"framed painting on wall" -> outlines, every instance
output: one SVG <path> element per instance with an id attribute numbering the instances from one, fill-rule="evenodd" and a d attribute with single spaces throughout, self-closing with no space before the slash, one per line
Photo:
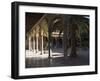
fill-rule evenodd
<path id="1" fill-rule="evenodd" d="M 11 77 L 15 79 L 33 78 L 48 77 L 63 76 L 76 75 L 93 74 L 97 74 L 97 7 L 93 6 L 89 6 L 71 5 L 51 4 L 45 3 L 41 3 L 21 2 L 12 2 L 12 48 L 11 71 Z"/>

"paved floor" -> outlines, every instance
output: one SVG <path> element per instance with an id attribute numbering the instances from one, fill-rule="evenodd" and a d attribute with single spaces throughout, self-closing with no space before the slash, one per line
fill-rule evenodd
<path id="1" fill-rule="evenodd" d="M 26 58 L 26 62 L 25 65 L 26 63 L 26 68 L 30 68 L 43 67 L 51 67 L 66 66 L 76 66 L 85 65 L 89 65 L 89 49 L 85 48 L 83 49 L 77 49 L 77 57 L 67 57 L 65 58 L 61 56 L 62 57 L 55 57 L 55 56 L 49 59 L 48 58 L 48 57 L 43 58 L 45 57 L 36 57 Z"/>

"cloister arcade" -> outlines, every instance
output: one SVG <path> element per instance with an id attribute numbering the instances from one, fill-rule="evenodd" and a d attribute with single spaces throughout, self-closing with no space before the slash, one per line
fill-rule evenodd
<path id="1" fill-rule="evenodd" d="M 63 46 L 62 47 L 63 37 L 63 32 L 62 32 L 57 28 L 53 29 L 51 32 L 51 34 L 49 30 L 50 30 L 49 27 L 50 26 L 52 25 L 49 25 L 50 21 L 49 22 L 48 24 L 47 18 L 48 16 L 49 15 L 45 14 L 37 21 L 39 22 L 36 22 L 34 26 L 28 31 L 30 32 L 27 32 L 26 37 L 26 44 L 27 42 L 26 46 L 27 44 L 26 56 L 27 56 L 31 55 L 29 56 L 43 55 L 48 56 L 52 56 L 54 48 L 57 49 L 55 48 L 60 48 L 60 52 L 62 53 L 64 51 L 61 51 Z M 56 18 L 54 22 L 54 23 L 58 22 Z M 50 40 L 50 39 L 51 36 L 52 40 Z M 49 35 L 50 33 L 50 37 L 49 36 Z M 51 50 L 50 48 L 51 46 Z M 49 51 L 50 49 L 50 53 Z M 58 50 L 59 52 L 59 49 Z M 56 51 L 57 53 L 57 50 Z"/>
<path id="2" fill-rule="evenodd" d="M 59 66 L 65 66 L 82 65 L 88 65 L 89 63 L 89 19 L 88 19 L 83 15 L 84 16 L 76 15 L 72 15 L 56 14 L 38 13 L 26 13 L 26 25 L 25 42 L 25 53 L 26 51 L 25 60 L 25 66 L 26 68 L 39 67 Z M 74 58 L 68 58 L 70 57 L 76 57 Z M 78 54 L 78 58 L 77 56 Z"/>

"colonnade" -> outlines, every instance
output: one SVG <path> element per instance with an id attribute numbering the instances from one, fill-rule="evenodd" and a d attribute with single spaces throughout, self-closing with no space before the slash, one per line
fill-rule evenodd
<path id="1" fill-rule="evenodd" d="M 28 47 L 29 45 L 29 51 L 33 51 L 34 54 L 41 52 L 40 54 L 44 54 L 43 43 L 44 42 L 43 39 L 43 31 L 41 31 L 41 35 L 38 34 L 40 33 L 36 33 L 34 30 L 31 34 L 31 35 L 28 36 L 29 43 Z M 39 43 L 41 47 L 40 46 L 41 50 L 39 50 L 39 49 Z M 40 37 L 40 41 L 42 42 L 39 42 L 39 37 Z"/>

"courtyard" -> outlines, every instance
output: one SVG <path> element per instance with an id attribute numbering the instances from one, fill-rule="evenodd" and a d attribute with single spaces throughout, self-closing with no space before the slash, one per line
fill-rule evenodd
<path id="1" fill-rule="evenodd" d="M 88 48 L 82 48 L 84 49 L 77 48 L 78 52 L 77 50 L 77 57 L 68 57 L 64 58 L 64 56 L 61 52 L 60 54 L 58 53 L 54 53 L 50 59 L 48 56 L 48 54 L 41 55 L 39 54 L 35 56 L 36 55 L 30 56 L 32 57 L 27 57 L 26 60 L 26 68 L 42 67 L 50 67 L 65 66 L 76 66 L 85 65 L 89 65 L 89 53 Z"/>
<path id="2" fill-rule="evenodd" d="M 68 66 L 76 66 L 85 65 L 89 65 L 89 29 L 89 16 L 87 16 L 81 15 L 83 16 L 77 15 L 68 15 L 56 14 L 52 14 L 34 13 L 26 13 L 26 28 L 25 45 L 25 67 L 28 68 L 48 67 Z"/>

